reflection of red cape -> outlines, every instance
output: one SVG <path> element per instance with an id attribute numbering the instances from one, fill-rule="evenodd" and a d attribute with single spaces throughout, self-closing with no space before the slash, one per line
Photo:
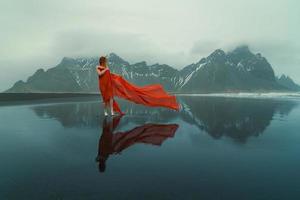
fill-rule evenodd
<path id="1" fill-rule="evenodd" d="M 129 131 L 123 132 L 119 132 L 114 134 L 112 142 L 113 146 L 113 149 L 112 149 L 114 153 L 119 153 L 125 149 L 137 143 L 142 143 L 156 145 L 160 146 L 167 138 L 173 137 L 179 125 L 175 124 L 146 124 L 141 126 L 140 126 L 133 129 Z"/>
<path id="2" fill-rule="evenodd" d="M 119 75 L 112 73 L 108 70 L 99 78 L 99 86 L 104 102 L 108 101 L 115 96 L 131 101 L 138 104 L 142 104 L 148 106 L 156 107 L 158 106 L 173 109 L 179 111 L 179 105 L 176 100 L 176 97 L 167 93 L 160 84 L 154 84 L 143 86 L 137 86 L 129 82 Z M 113 103 L 113 107 L 116 112 L 122 113 L 116 101 L 114 99 Z"/>
<path id="3" fill-rule="evenodd" d="M 147 124 L 140 126 L 128 131 L 122 132 L 113 133 L 113 131 L 116 127 L 120 121 L 120 117 L 115 117 L 113 121 L 109 123 L 105 120 L 103 124 L 103 131 L 101 137 L 99 141 L 99 147 L 98 156 L 107 157 L 111 154 L 119 153 L 125 149 L 135 144 L 140 143 L 156 145 L 160 145 L 168 138 L 173 137 L 175 133 L 179 126 L 176 124 Z"/>

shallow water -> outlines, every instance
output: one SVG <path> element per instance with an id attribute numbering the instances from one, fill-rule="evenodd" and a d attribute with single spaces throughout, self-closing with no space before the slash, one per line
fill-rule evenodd
<path id="1" fill-rule="evenodd" d="M 38 104 L 0 106 L 0 199 L 198 199 L 300 199 L 300 133 L 300 108 L 298 99 L 273 98 L 271 99 L 180 96 L 179 99 L 184 108 L 180 113 L 162 108 L 149 108 L 121 101 L 121 107 L 127 114 L 120 118 L 104 118 L 101 103 L 95 98 L 78 102 L 71 102 L 67 99 L 61 102 L 50 102 Z"/>

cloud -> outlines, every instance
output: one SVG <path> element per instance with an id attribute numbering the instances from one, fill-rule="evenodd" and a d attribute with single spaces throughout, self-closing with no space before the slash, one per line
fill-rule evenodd
<path id="1" fill-rule="evenodd" d="M 257 52 L 261 52 L 268 60 L 271 64 L 274 69 L 277 75 L 284 74 L 282 73 L 287 74 L 299 83 L 300 83 L 299 74 L 300 76 L 300 59 L 299 55 L 300 49 L 300 45 L 290 40 L 284 39 L 282 40 L 273 40 L 253 41 L 252 44 L 252 49 Z"/>
<path id="2" fill-rule="evenodd" d="M 213 41 L 199 41 L 195 42 L 190 50 L 190 54 L 193 55 L 206 55 L 210 53 L 216 49 L 220 48 L 221 46 L 220 42 L 215 40 L 211 40 Z"/>
<path id="3" fill-rule="evenodd" d="M 80 29 L 69 30 L 56 34 L 51 43 L 49 50 L 49 54 L 57 56 L 62 56 L 62 55 L 71 57 L 90 56 L 96 56 L 105 55 L 111 52 L 115 52 L 126 60 L 132 63 L 137 62 L 144 60 L 151 64 L 159 62 L 161 60 L 174 64 L 178 62 L 174 60 L 174 56 L 180 55 L 182 52 L 170 51 L 149 38 L 146 35 L 133 33 L 120 33 L 111 31 L 95 29 L 84 29 L 80 28 Z"/>
<path id="4" fill-rule="evenodd" d="M 209 54 L 215 49 L 220 48 L 227 51 L 240 44 L 248 44 L 253 51 L 262 53 L 270 62 L 278 73 L 287 73 L 300 82 L 299 58 L 298 54 L 300 43 L 298 37 L 300 30 L 299 26 L 300 14 L 298 10 L 300 3 L 295 0 L 262 1 L 258 0 L 247 1 L 233 0 L 196 0 L 176 1 L 168 0 L 164 1 L 156 0 L 149 1 L 131 0 L 126 1 L 114 0 L 106 1 L 102 0 L 88 1 L 79 0 L 69 1 L 47 0 L 43 1 L 29 0 L 25 2 L 14 0 L 1 0 L 0 5 L 1 16 L 0 21 L 1 30 L 0 34 L 0 68 L 3 74 L 0 80 L 0 90 L 4 90 L 17 80 L 26 78 L 37 69 L 41 67 L 47 68 L 55 66 L 65 56 L 92 56 L 114 52 L 132 63 L 144 60 L 150 63 L 164 63 L 179 68 L 194 62 Z"/>

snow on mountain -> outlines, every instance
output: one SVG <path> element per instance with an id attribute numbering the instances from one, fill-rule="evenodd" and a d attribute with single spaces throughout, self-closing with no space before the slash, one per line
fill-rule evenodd
<path id="1" fill-rule="evenodd" d="M 157 64 L 149 65 L 144 61 L 131 64 L 114 53 L 107 55 L 109 68 L 114 73 L 119 74 L 134 84 L 143 85 L 158 83 L 163 85 L 166 90 L 187 93 L 233 92 L 244 91 L 244 92 L 263 91 L 269 91 L 300 90 L 300 86 L 297 86 L 289 77 L 283 76 L 279 78 L 275 77 L 273 69 L 266 59 L 259 54 L 253 54 L 247 46 L 240 46 L 232 51 L 225 53 L 222 49 L 217 49 L 207 57 L 199 60 L 198 62 L 188 65 L 180 70 L 175 69 L 170 66 L 163 64 Z M 99 57 L 78 57 L 76 58 L 64 57 L 60 63 L 56 66 L 47 70 L 41 69 L 37 70 L 33 75 L 28 78 L 26 82 L 22 81 L 18 81 L 9 89 L 4 92 L 99 92 L 98 83 L 98 77 L 95 69 L 99 61 Z"/>

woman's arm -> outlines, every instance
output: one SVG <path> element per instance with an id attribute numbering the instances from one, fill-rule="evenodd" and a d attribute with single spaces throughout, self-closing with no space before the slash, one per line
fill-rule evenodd
<path id="1" fill-rule="evenodd" d="M 101 76 L 109 69 L 107 68 L 102 69 L 104 70 L 100 70 L 98 66 L 96 69 L 99 76 Z"/>

